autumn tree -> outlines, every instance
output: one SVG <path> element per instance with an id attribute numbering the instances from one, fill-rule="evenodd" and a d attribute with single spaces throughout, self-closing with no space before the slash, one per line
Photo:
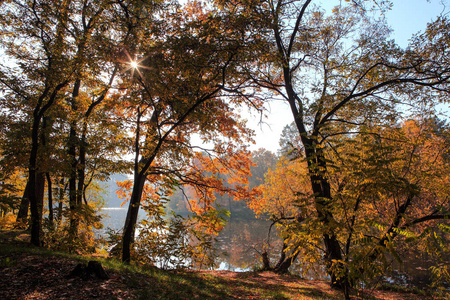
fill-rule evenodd
<path id="1" fill-rule="evenodd" d="M 130 55 L 135 39 L 136 28 L 144 26 L 153 20 L 153 13 L 159 8 L 153 1 L 143 1 L 137 2 L 132 5 L 121 1 L 113 2 L 84 3 L 78 11 L 71 12 L 80 17 L 79 22 L 71 22 L 72 30 L 79 33 L 79 40 L 74 43 L 78 67 L 70 97 L 70 110 L 67 151 L 67 158 L 69 167 L 67 171 L 70 209 L 71 210 L 70 225 L 71 236 L 76 237 L 79 218 L 77 214 L 86 202 L 85 192 L 95 173 L 102 173 L 107 176 L 112 172 L 123 171 L 125 166 L 121 161 L 119 154 L 123 154 L 125 146 L 120 140 L 122 130 L 126 130 L 122 120 L 114 116 L 116 102 L 108 100 L 111 89 L 115 89 L 116 77 L 120 72 L 125 72 L 129 67 Z M 87 173 L 88 170 L 93 172 L 90 179 Z M 144 18 L 147 23 L 141 22 Z"/>
<path id="2" fill-rule="evenodd" d="M 344 145 L 334 147 L 335 152 L 328 152 L 327 159 L 334 162 L 329 176 L 333 196 L 336 201 L 333 210 L 339 231 L 338 239 L 343 246 L 343 260 L 353 283 L 361 279 L 367 283 L 385 273 L 394 258 L 402 261 L 411 248 L 415 248 L 416 252 L 433 257 L 436 266 L 433 270 L 441 276 L 441 280 L 445 280 L 445 263 L 448 258 L 446 243 L 448 236 L 446 220 L 450 211 L 448 200 L 448 127 L 432 119 L 423 119 L 417 118 L 389 129 L 371 128 L 350 139 L 346 139 Z M 322 256 L 321 237 L 323 228 L 315 216 L 314 199 L 308 180 L 308 170 L 306 162 L 302 159 L 289 160 L 281 159 L 276 169 L 267 174 L 261 197 L 252 201 L 250 206 L 258 213 L 266 213 L 277 223 L 285 240 L 285 249 L 291 260 L 297 256 L 301 257 L 299 263 L 303 272 L 317 271 Z"/>
<path id="3" fill-rule="evenodd" d="M 23 199 L 30 199 L 32 218 L 32 244 L 40 244 L 40 225 L 42 214 L 43 191 L 46 177 L 49 203 L 49 220 L 53 219 L 52 204 L 52 184 L 64 185 L 64 179 L 68 181 L 69 215 L 71 237 L 75 239 L 83 202 L 87 205 L 85 194 L 89 183 L 100 173 L 106 174 L 123 166 L 117 163 L 117 156 L 121 151 L 118 139 L 113 139 L 121 127 L 105 110 L 111 107 L 104 104 L 117 74 L 129 59 L 127 48 L 131 35 L 131 29 L 139 23 L 139 19 L 151 16 L 154 7 L 153 2 L 141 1 L 135 5 L 132 14 L 124 1 L 11 1 L 2 3 L 2 41 L 9 63 L 2 66 L 1 83 L 5 94 L 2 109 L 2 114 L 14 116 L 10 121 L 23 125 L 22 133 L 28 134 L 32 139 L 23 139 L 31 146 L 20 147 L 27 157 L 30 175 Z M 28 208 L 24 205 L 25 215 Z M 18 137 L 12 144 L 17 143 Z"/>
<path id="4" fill-rule="evenodd" d="M 28 165 L 29 196 L 31 217 L 31 242 L 36 245 L 40 245 L 40 241 L 42 201 L 38 200 L 38 189 L 42 184 L 40 179 L 45 171 L 38 164 L 38 154 L 44 116 L 65 91 L 70 81 L 74 71 L 70 60 L 66 55 L 68 48 L 66 37 L 69 9 L 67 2 L 35 2 L 31 5 L 21 1 L 2 2 L 1 8 L 2 12 L 2 45 L 6 48 L 6 52 L 12 59 L 9 65 L 2 65 L 1 82 L 2 88 L 5 92 L 5 98 L 14 100 L 17 106 L 25 108 L 18 117 L 28 118 L 30 126 L 30 141 Z M 26 40 L 26 44 L 21 42 Z"/>
<path id="5" fill-rule="evenodd" d="M 324 263 L 333 285 L 345 289 L 348 298 L 349 281 L 345 273 L 343 244 L 339 240 L 340 226 L 333 209 L 338 202 L 333 193 L 329 177 L 333 162 L 328 161 L 327 152 L 333 150 L 331 139 L 338 136 L 343 140 L 348 136 L 360 131 L 361 127 L 375 124 L 391 126 L 399 114 L 402 102 L 418 109 L 423 103 L 432 104 L 444 99 L 448 94 L 449 69 L 448 64 L 448 37 L 445 32 L 448 28 L 448 19 L 442 16 L 429 26 L 426 32 L 415 37 L 406 50 L 401 49 L 388 39 L 389 30 L 384 23 L 372 20 L 363 8 L 365 4 L 358 1 L 335 7 L 330 15 L 308 1 L 266 1 L 256 12 L 271 30 L 269 47 L 261 56 L 262 67 L 253 73 L 256 83 L 273 91 L 289 104 L 301 141 L 303 154 L 308 167 L 309 182 L 314 201 L 315 213 L 322 230 Z"/>
<path id="6" fill-rule="evenodd" d="M 311 205 L 311 199 L 312 193 L 309 186 L 306 163 L 299 160 L 290 160 L 285 157 L 281 157 L 275 167 L 269 170 L 265 175 L 264 185 L 258 188 L 260 195 L 249 200 L 248 204 L 258 217 L 267 218 L 272 222 L 270 229 L 274 226 L 279 229 L 280 235 L 283 242 L 280 250 L 278 260 L 275 266 L 267 266 L 265 267 L 280 273 L 286 273 L 298 256 L 302 257 L 301 263 L 310 264 L 314 262 L 317 257 L 308 255 L 308 253 L 317 241 L 317 234 L 315 238 L 307 233 L 312 231 L 307 229 L 312 224 L 306 224 L 305 220 L 314 216 L 314 210 Z M 301 233 L 297 232 L 298 228 L 298 224 L 302 224 L 304 227 Z M 309 199 L 309 202 L 301 202 L 300 199 Z M 299 235 L 304 233 L 304 239 L 300 240 Z M 302 269 L 307 272 L 308 268 L 303 266 Z M 293 238 L 295 235 L 296 238 L 295 243 Z"/>
<path id="7" fill-rule="evenodd" d="M 134 116 L 134 179 L 124 231 L 122 260 L 128 262 L 138 214 L 146 181 L 154 176 L 165 176 L 167 182 L 174 182 L 178 185 L 191 185 L 204 204 L 198 207 L 197 214 L 207 216 L 208 209 L 213 208 L 206 199 L 214 199 L 209 188 L 221 188 L 221 181 L 204 175 L 205 171 L 217 174 L 210 169 L 222 170 L 229 168 L 236 170 L 235 179 L 240 168 L 245 169 L 248 154 L 244 146 L 252 135 L 251 131 L 245 128 L 245 124 L 232 109 L 246 102 L 258 108 L 261 104 L 258 100 L 245 94 L 245 85 L 239 65 L 249 60 L 244 49 L 252 44 L 253 39 L 247 35 L 245 19 L 219 10 L 211 10 L 198 2 L 186 3 L 183 7 L 172 6 L 161 14 L 161 22 L 140 32 L 143 38 L 130 62 L 130 78 L 123 83 L 130 85 L 123 97 L 129 110 Z M 207 157 L 216 163 L 205 163 L 205 157 L 197 154 L 193 151 L 197 146 L 192 143 L 192 134 L 197 134 L 212 145 L 210 150 L 206 148 L 201 149 L 210 153 Z M 200 163 L 209 168 L 196 170 L 196 165 Z M 232 30 L 238 23 L 242 26 L 240 32 Z M 216 165 L 220 160 L 222 167 Z"/>
<path id="8" fill-rule="evenodd" d="M 370 277 L 379 270 L 385 268 L 390 256 L 401 260 L 398 253 L 404 252 L 407 247 L 416 249 L 420 252 L 429 254 L 442 271 L 442 267 L 448 259 L 448 250 L 445 245 L 448 238 L 448 219 L 450 211 L 448 200 L 448 146 L 448 127 L 434 118 L 430 119 L 417 118 L 390 129 L 371 129 L 347 144 L 355 150 L 342 152 L 339 169 L 341 173 L 332 176 L 335 198 L 341 202 L 340 207 L 346 216 L 342 218 L 345 261 L 353 278 Z M 446 280 L 444 275 L 440 280 Z"/>

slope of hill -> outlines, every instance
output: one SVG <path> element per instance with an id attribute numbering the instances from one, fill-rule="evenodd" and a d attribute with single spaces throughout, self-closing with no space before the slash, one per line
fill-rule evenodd
<path id="1" fill-rule="evenodd" d="M 153 268 L 143 268 L 123 265 L 115 260 L 76 256 L 48 251 L 41 248 L 32 247 L 26 242 L 29 237 L 27 232 L 20 231 L 0 231 L 0 290 L 0 299 L 158 299 L 299 299 L 322 300 L 329 299 L 343 299 L 342 294 L 330 288 L 327 282 L 302 280 L 299 276 L 280 275 L 269 272 L 246 272 L 240 273 L 225 271 L 166 271 Z M 417 299 L 446 299 L 420 294 L 375 290 L 358 290 L 353 293 L 352 299 L 369 299 L 373 300 L 390 299 L 406 300 Z M 107 280 L 94 277 L 83 278 L 68 276 L 79 263 L 97 259 L 104 266 L 109 276 Z"/>

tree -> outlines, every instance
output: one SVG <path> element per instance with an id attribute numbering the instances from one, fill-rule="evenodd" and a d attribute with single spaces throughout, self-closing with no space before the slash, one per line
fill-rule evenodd
<path id="1" fill-rule="evenodd" d="M 121 1 L 116 2 L 102 1 L 98 2 L 86 2 L 71 11 L 77 21 L 70 22 L 70 30 L 77 33 L 77 38 L 73 44 L 77 67 L 72 86 L 71 95 L 67 95 L 70 105 L 70 114 L 68 120 L 68 136 L 66 148 L 67 154 L 67 164 L 71 166 L 66 171 L 68 182 L 70 213 L 70 231 L 72 239 L 76 237 L 79 220 L 79 213 L 83 204 L 87 205 L 85 194 L 87 188 L 92 180 L 88 180 L 88 171 L 92 171 L 92 178 L 102 173 L 107 175 L 113 172 L 123 171 L 123 167 L 118 156 L 123 150 L 117 138 L 113 138 L 124 125 L 113 121 L 111 110 L 113 108 L 107 103 L 111 88 L 116 81 L 117 73 L 128 67 L 128 53 L 124 45 L 132 42 L 132 30 L 140 18 L 152 18 L 152 12 L 158 8 L 150 2 L 143 1 L 133 7 L 134 11 L 130 11 L 128 6 Z"/>
<path id="2" fill-rule="evenodd" d="M 333 198 L 337 202 L 331 207 L 339 231 L 337 238 L 343 249 L 343 261 L 349 280 L 354 283 L 360 280 L 370 283 L 371 279 L 384 275 L 389 267 L 393 257 L 401 261 L 411 249 L 433 258 L 437 266 L 434 270 L 444 279 L 446 261 L 448 260 L 448 251 L 445 241 L 449 238 L 447 229 L 450 210 L 448 199 L 449 192 L 448 187 L 448 127 L 432 119 L 419 119 L 409 120 L 392 128 L 373 127 L 345 140 L 345 144 L 339 146 L 335 144 L 333 152 L 327 152 L 327 161 L 333 162 L 329 177 Z M 303 272 L 316 268 L 322 258 L 322 245 L 321 236 L 324 228 L 315 215 L 315 200 L 309 183 L 307 163 L 302 159 L 290 160 L 281 159 L 276 169 L 267 174 L 261 197 L 252 201 L 252 207 L 256 212 L 269 214 L 272 220 L 278 224 L 285 242 L 286 256 L 292 259 L 300 255 L 301 268 Z"/>
<path id="3" fill-rule="evenodd" d="M 250 179 L 251 182 L 249 188 L 253 188 L 260 185 L 264 183 L 264 177 L 267 172 L 272 169 L 276 166 L 276 156 L 271 152 L 265 149 L 261 148 L 252 152 L 252 163 L 254 164 L 251 168 L 252 177 Z"/>
<path id="4" fill-rule="evenodd" d="M 204 170 L 194 170 L 186 165 L 194 166 L 200 161 L 210 172 L 214 165 L 204 162 L 206 158 L 193 151 L 196 146 L 191 144 L 191 136 L 196 133 L 214 145 L 208 157 L 215 157 L 216 163 L 220 162 L 216 170 L 224 169 L 228 166 L 235 170 L 245 169 L 247 151 L 239 145 L 251 138 L 251 132 L 232 110 L 243 102 L 253 100 L 242 92 L 246 87 L 240 72 L 240 64 L 248 59 L 242 50 L 251 45 L 253 39 L 248 39 L 245 29 L 246 23 L 234 15 L 228 15 L 218 10 L 209 11 L 198 2 L 192 2 L 185 5 L 183 9 L 176 7 L 163 13 L 160 24 L 147 28 L 141 32 L 145 38 L 136 50 L 135 63 L 137 68 L 131 69 L 130 87 L 127 91 L 127 104 L 136 121 L 134 141 L 134 181 L 123 236 L 123 261 L 129 262 L 131 245 L 134 240 L 134 232 L 145 183 L 151 176 L 165 176 L 168 183 L 180 185 L 191 184 L 202 199 L 212 199 L 212 194 L 208 189 L 221 182 L 215 179 L 204 179 Z M 207 201 L 198 214 L 206 216 L 211 206 Z M 231 30 L 238 23 L 243 26 L 240 31 L 236 32 Z M 255 98 L 250 104 L 258 108 L 260 104 Z M 228 163 L 223 157 L 230 158 Z"/>
<path id="5" fill-rule="evenodd" d="M 382 22 L 372 22 L 365 12 L 363 3 L 355 1 L 351 4 L 335 7 L 329 16 L 308 1 L 267 1 L 263 7 L 262 18 L 272 30 L 268 39 L 271 43 L 265 57 L 261 55 L 263 65 L 254 76 L 256 82 L 280 95 L 290 106 L 303 148 L 317 219 L 321 225 L 325 264 L 333 286 L 344 289 L 348 298 L 349 282 L 344 270 L 342 246 L 338 238 L 339 226 L 333 208 L 336 204 L 329 177 L 333 163 L 328 160 L 327 151 L 333 151 L 332 137 L 340 137 L 345 144 L 345 137 L 360 131 L 362 126 L 381 124 L 391 126 L 399 112 L 400 103 L 406 102 L 417 109 L 424 102 L 430 104 L 447 95 L 449 79 L 448 56 L 448 39 L 444 32 L 448 25 L 448 20 L 442 17 L 428 27 L 427 31 L 414 39 L 407 50 L 402 50 L 388 40 L 388 29 Z"/>
<path id="6" fill-rule="evenodd" d="M 50 211 L 52 211 L 52 177 L 68 178 L 70 225 L 72 239 L 76 237 L 79 214 L 84 196 L 87 188 L 93 177 L 100 173 L 108 173 L 112 169 L 106 158 L 117 159 L 113 153 L 119 145 L 111 143 L 104 145 L 94 144 L 100 135 L 92 136 L 93 129 L 103 125 L 103 133 L 114 133 L 111 124 L 106 127 L 109 119 L 99 120 L 100 116 L 104 117 L 105 113 L 95 116 L 99 109 L 109 108 L 102 105 L 115 81 L 116 75 L 126 53 L 123 44 L 127 43 L 131 29 L 138 20 L 126 10 L 126 5 L 121 1 L 10 1 L 2 3 L 2 44 L 6 49 L 5 56 L 11 59 L 9 64 L 2 65 L 1 82 L 5 95 L 2 107 L 2 113 L 12 115 L 15 111 L 19 112 L 12 118 L 18 125 L 21 121 L 31 139 L 26 147 L 29 172 L 28 187 L 24 193 L 22 211 L 27 212 L 26 199 L 30 200 L 32 216 L 32 244 L 40 244 L 40 227 L 45 179 L 46 177 Z M 142 0 L 137 6 L 147 9 L 154 5 L 144 5 Z M 53 212 L 49 213 L 49 219 L 53 218 Z M 63 138 L 66 133 L 69 139 Z"/>
<path id="7" fill-rule="evenodd" d="M 38 156 L 41 127 L 44 116 L 66 89 L 73 73 L 73 68 L 67 56 L 68 46 L 65 39 L 68 20 L 69 2 L 64 2 L 59 5 L 55 2 L 49 3 L 35 2 L 32 6 L 17 0 L 10 2 L 2 2 L 2 25 L 2 44 L 6 49 L 7 54 L 17 60 L 17 71 L 10 66 L 3 66 L 0 81 L 5 92 L 5 98 L 13 100 L 20 107 L 27 108 L 23 112 L 29 117 L 31 142 L 28 167 L 29 179 L 29 196 L 31 216 L 31 242 L 35 245 L 40 245 L 41 220 L 40 219 L 42 208 L 38 198 L 39 182 L 38 177 L 44 171 L 38 167 Z M 26 41 L 27 44 L 17 43 L 17 40 Z M 56 24 L 52 32 L 48 29 Z M 60 9 L 53 9 L 56 5 Z"/>
<path id="8" fill-rule="evenodd" d="M 281 156 L 276 166 L 265 174 L 264 186 L 259 187 L 260 196 L 249 200 L 248 204 L 251 209 L 260 217 L 266 216 L 272 223 L 271 227 L 275 225 L 280 231 L 280 236 L 283 241 L 281 252 L 277 264 L 273 267 L 268 268 L 280 273 L 286 273 L 299 254 L 303 259 L 303 263 L 310 264 L 302 267 L 302 269 L 305 273 L 309 268 L 311 263 L 315 263 L 318 259 L 317 255 L 310 255 L 320 241 L 318 240 L 317 235 L 310 234 L 315 226 L 304 221 L 314 219 L 314 210 L 312 204 L 312 192 L 308 182 L 307 169 L 305 162 L 298 159 L 293 161 Z M 304 227 L 300 231 L 299 224 Z M 303 234 L 303 238 L 299 237 Z"/>
<path id="9" fill-rule="evenodd" d="M 386 252 L 399 259 L 398 252 L 404 252 L 406 247 L 410 248 L 419 245 L 419 251 L 446 261 L 447 248 L 441 243 L 449 238 L 447 229 L 450 210 L 448 199 L 448 150 L 448 127 L 432 119 L 408 120 L 396 127 L 388 129 L 373 128 L 365 134 L 361 134 L 347 144 L 352 150 L 346 149 L 341 152 L 338 169 L 340 173 L 332 176 L 336 199 L 340 202 L 342 231 L 341 231 L 344 248 L 345 262 L 350 270 L 350 277 L 355 279 L 372 277 L 378 270 L 381 274 L 386 266 L 378 262 L 388 262 Z M 426 248 L 434 244 L 433 250 Z"/>
<path id="10" fill-rule="evenodd" d="M 279 143 L 280 147 L 278 152 L 280 156 L 293 159 L 297 158 L 303 154 L 300 138 L 298 131 L 294 122 L 290 124 L 285 126 L 281 134 Z"/>

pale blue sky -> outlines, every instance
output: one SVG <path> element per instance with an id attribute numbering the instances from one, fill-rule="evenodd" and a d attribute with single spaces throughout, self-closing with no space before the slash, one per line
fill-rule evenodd
<path id="1" fill-rule="evenodd" d="M 437 0 L 425 1 L 427 0 L 394 0 L 392 10 L 388 11 L 386 15 L 387 17 L 388 23 L 394 31 L 393 33 L 393 37 L 400 46 L 405 47 L 408 43 L 408 39 L 414 34 L 420 31 L 423 32 L 426 27 L 426 24 L 434 20 L 442 13 L 448 13 L 450 9 L 448 0 L 443 1 Z"/>
<path id="2" fill-rule="evenodd" d="M 388 25 L 393 29 L 392 38 L 402 47 L 406 47 L 410 38 L 414 34 L 425 30 L 428 23 L 437 18 L 442 12 L 447 13 L 450 11 L 450 0 L 393 0 L 393 6 L 391 10 L 386 13 Z M 294 120 L 287 104 L 281 101 L 272 103 L 269 108 L 268 118 L 264 120 L 265 124 L 258 124 L 258 117 L 254 115 L 248 117 L 249 121 L 249 126 L 256 130 L 256 145 L 252 146 L 251 149 L 265 148 L 275 153 L 279 147 L 279 137 L 285 125 L 289 124 Z M 332 3 L 333 6 L 339 4 L 339 1 L 322 0 L 322 3 Z M 448 104 L 446 109 L 448 112 Z"/>

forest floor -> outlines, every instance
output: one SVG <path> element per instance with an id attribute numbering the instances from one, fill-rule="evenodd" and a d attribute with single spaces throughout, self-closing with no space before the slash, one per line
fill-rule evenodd
<path id="1" fill-rule="evenodd" d="M 332 289 L 327 282 L 304 280 L 299 277 L 290 275 L 280 275 L 269 272 L 193 271 L 174 272 L 155 269 L 144 269 L 131 266 L 126 266 L 114 260 L 72 255 L 50 251 L 32 246 L 27 242 L 29 235 L 24 231 L 0 231 L 0 299 L 168 299 L 309 299 L 313 300 L 326 299 L 343 299 L 342 293 Z M 419 299 L 447 299 L 440 297 L 427 296 L 419 293 L 378 290 L 359 290 L 353 292 L 352 299 L 369 299 L 373 300 L 390 299 L 394 300 Z M 91 260 L 98 260 L 106 270 L 109 279 L 100 279 L 94 276 L 87 277 L 69 276 L 78 264 L 85 263 Z"/>

